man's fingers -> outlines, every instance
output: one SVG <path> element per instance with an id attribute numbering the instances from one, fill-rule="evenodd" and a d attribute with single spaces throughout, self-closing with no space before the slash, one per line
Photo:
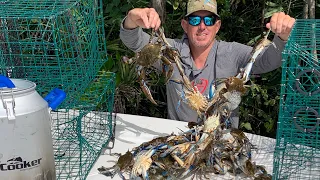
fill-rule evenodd
<path id="1" fill-rule="evenodd" d="M 275 14 L 271 17 L 270 24 L 272 29 L 271 30 L 276 34 L 281 34 L 285 31 L 287 22 L 283 22 L 286 20 L 284 19 L 290 16 L 284 14 L 283 12 L 278 12 L 280 13 L 273 13 Z"/>
<path id="2" fill-rule="evenodd" d="M 277 25 L 276 21 L 277 23 L 278 13 L 277 13 L 273 14 L 273 15 L 270 20 L 270 25 L 272 32 L 276 33 L 277 26 L 275 25 Z"/>
<path id="3" fill-rule="evenodd" d="M 280 12 L 277 17 L 276 28 L 276 33 L 278 34 L 282 34 L 282 33 L 286 28 L 284 24 L 283 23 L 285 16 L 286 15 L 282 12 Z"/>
<path id="4" fill-rule="evenodd" d="M 274 13 L 271 18 L 269 23 L 267 23 L 266 27 L 272 30 L 272 32 L 273 32 L 283 40 L 287 40 L 290 33 L 294 25 L 295 21 L 295 19 L 286 14 L 282 12 L 278 12 L 280 13 Z"/>
<path id="5" fill-rule="evenodd" d="M 286 33 L 290 33 L 294 25 L 295 21 L 295 19 L 290 17 L 290 18 L 287 25 Z"/>
<path id="6" fill-rule="evenodd" d="M 150 24 L 149 26 L 148 18 L 146 14 L 142 14 L 140 18 L 141 19 L 137 21 L 138 25 L 143 28 L 149 28 Z"/>
<path id="7" fill-rule="evenodd" d="M 268 29 L 271 29 L 271 27 L 270 23 L 267 23 L 266 26 Z"/>
<path id="8" fill-rule="evenodd" d="M 150 27 L 148 28 L 155 28 L 157 21 L 159 18 L 159 16 L 156 11 L 152 8 L 150 8 L 148 15 Z"/>
<path id="9" fill-rule="evenodd" d="M 158 14 L 155 10 L 154 8 L 143 8 L 145 9 L 141 9 L 139 13 L 139 20 L 138 18 L 137 23 L 140 27 L 148 29 L 151 28 L 155 28 L 155 29 L 159 27 L 160 26 L 159 23 L 161 23 L 160 18 Z"/>
<path id="10" fill-rule="evenodd" d="M 161 20 L 159 19 L 156 24 L 155 29 L 156 30 L 158 30 L 161 24 Z"/>
<path id="11" fill-rule="evenodd" d="M 271 18 L 269 23 L 266 24 L 266 27 L 269 29 L 284 41 L 288 40 L 288 38 L 291 32 L 295 22 L 295 19 L 286 14 L 282 12 L 278 12 L 280 13 L 274 13 Z"/>

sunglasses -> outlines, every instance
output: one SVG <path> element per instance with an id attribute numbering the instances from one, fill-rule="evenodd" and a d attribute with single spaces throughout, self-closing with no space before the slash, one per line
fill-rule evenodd
<path id="1" fill-rule="evenodd" d="M 216 22 L 218 18 L 219 17 L 213 16 L 215 15 L 209 16 L 205 16 L 203 17 L 199 16 L 191 15 L 187 17 L 188 21 L 189 24 L 193 26 L 198 26 L 201 22 L 202 19 L 204 23 L 207 26 L 213 26 Z"/>

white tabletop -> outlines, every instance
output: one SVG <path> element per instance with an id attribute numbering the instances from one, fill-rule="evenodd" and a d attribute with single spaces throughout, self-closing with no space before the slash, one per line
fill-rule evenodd
<path id="1" fill-rule="evenodd" d="M 110 153 L 125 153 L 128 149 L 130 150 L 134 147 L 138 146 L 142 143 L 150 140 L 156 137 L 168 135 L 172 133 L 172 132 L 177 133 L 188 129 L 186 122 L 164 119 L 149 117 L 139 116 L 124 114 L 117 114 L 116 120 L 116 124 L 115 141 L 114 148 L 110 150 L 104 150 L 103 152 L 94 165 L 88 175 L 87 180 L 101 180 L 112 179 L 109 177 L 107 177 L 99 173 L 97 169 L 102 166 L 109 167 L 113 166 L 118 157 L 110 156 Z M 246 133 L 247 136 L 250 140 L 250 142 L 257 146 L 257 150 L 252 151 L 252 159 L 256 164 L 265 166 L 265 167 L 269 174 L 272 174 L 273 160 L 273 155 L 275 144 L 275 139 L 270 138 Z M 238 177 L 236 178 L 227 174 L 228 175 L 211 175 L 216 179 L 241 179 Z M 121 179 L 117 174 L 113 179 L 117 180 Z"/>

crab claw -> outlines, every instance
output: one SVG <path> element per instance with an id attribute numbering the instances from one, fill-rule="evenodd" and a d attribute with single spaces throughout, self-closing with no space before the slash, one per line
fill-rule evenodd
<path id="1" fill-rule="evenodd" d="M 171 147 L 162 153 L 161 152 L 160 157 L 165 157 L 169 154 L 176 154 L 180 155 L 187 151 L 189 150 L 187 149 L 189 149 L 191 145 L 190 142 L 184 142 L 186 143 L 178 144 L 176 145 Z"/>
<path id="2" fill-rule="evenodd" d="M 210 84 L 210 87 L 208 95 L 208 99 L 210 100 L 215 96 L 216 90 L 216 84 L 214 79 Z"/>
<path id="3" fill-rule="evenodd" d="M 147 85 L 145 79 L 145 70 L 142 68 L 138 68 L 138 72 L 139 76 L 138 81 L 142 90 L 146 96 L 152 103 L 157 105 L 157 104 L 153 98 L 152 94 L 151 94 L 150 90 Z"/>
<path id="4" fill-rule="evenodd" d="M 185 178 L 188 174 L 189 175 L 192 170 L 195 169 L 195 166 L 192 165 L 181 174 L 181 178 Z"/>
<path id="5" fill-rule="evenodd" d="M 238 76 L 237 77 L 241 78 L 245 84 L 248 80 L 249 82 L 249 76 L 253 66 L 254 62 L 255 61 L 250 61 L 246 66 L 244 69 L 241 69 L 242 73 L 241 72 L 242 76 L 241 74 L 242 77 Z"/>
<path id="6" fill-rule="evenodd" d="M 193 164 L 196 158 L 196 156 L 194 152 L 192 153 L 190 153 L 186 158 L 185 163 L 184 161 L 184 166 L 186 170 L 189 170 L 190 168 Z"/>
<path id="7" fill-rule="evenodd" d="M 129 58 L 126 56 L 122 56 L 122 61 L 126 64 L 131 64 L 135 61 L 133 59 L 135 58 Z"/>
<path id="8" fill-rule="evenodd" d="M 121 179 L 125 179 L 125 178 L 119 167 L 116 164 L 115 166 L 108 168 L 107 168 L 103 166 L 99 168 L 98 169 L 99 173 L 112 178 L 117 174 L 119 175 Z M 112 169 L 114 170 L 111 170 Z"/>

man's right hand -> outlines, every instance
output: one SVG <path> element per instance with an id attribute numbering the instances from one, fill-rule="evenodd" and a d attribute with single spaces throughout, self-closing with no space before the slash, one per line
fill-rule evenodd
<path id="1" fill-rule="evenodd" d="M 145 29 L 153 28 L 157 31 L 160 26 L 161 22 L 159 15 L 154 8 L 134 8 L 128 12 L 128 14 L 125 20 L 123 25 L 125 29 L 133 29 L 137 27 L 138 27 L 147 28 Z"/>

